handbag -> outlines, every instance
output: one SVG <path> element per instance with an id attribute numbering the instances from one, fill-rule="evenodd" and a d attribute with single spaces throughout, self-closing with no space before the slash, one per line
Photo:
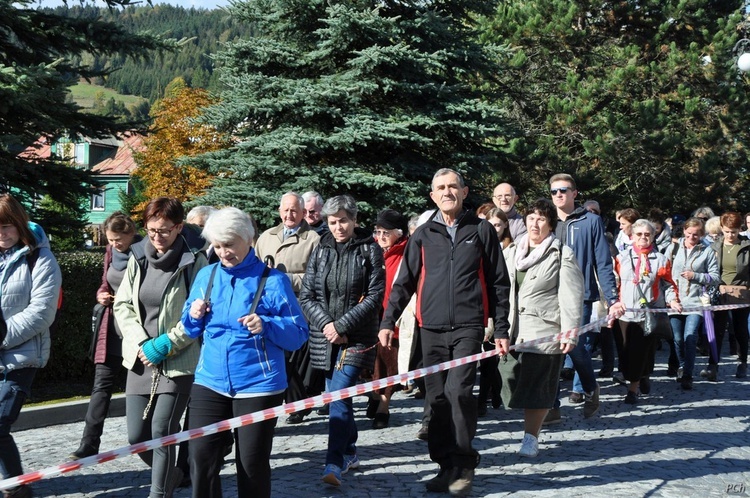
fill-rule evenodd
<path id="1" fill-rule="evenodd" d="M 658 339 L 673 340 L 673 334 L 669 317 L 667 312 L 646 312 L 643 327 L 644 337 L 652 336 Z M 648 302 L 642 289 L 639 283 L 636 286 L 640 296 L 641 309 L 652 309 L 657 308 L 655 301 Z M 631 258 L 631 265 L 635 274 L 634 266 Z"/>
<path id="2" fill-rule="evenodd" d="M 721 304 L 746 304 L 750 303 L 750 290 L 746 286 L 736 285 L 719 285 L 719 295 Z"/>
<path id="3" fill-rule="evenodd" d="M 88 355 L 89 359 L 94 360 L 95 353 L 99 332 L 105 312 L 108 307 L 97 302 L 93 308 L 91 320 L 91 337 L 92 337 Z"/>
<path id="4" fill-rule="evenodd" d="M 666 312 L 647 312 L 645 318 L 643 325 L 644 336 L 653 336 L 660 339 L 669 340 L 673 338 L 673 334 L 669 317 Z M 641 307 L 643 308 L 653 308 L 655 307 L 653 302 Z"/>

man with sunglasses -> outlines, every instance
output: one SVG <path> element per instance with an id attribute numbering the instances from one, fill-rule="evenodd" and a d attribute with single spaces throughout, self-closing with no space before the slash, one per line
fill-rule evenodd
<path id="1" fill-rule="evenodd" d="M 599 300 L 599 285 L 602 290 L 609 307 L 618 302 L 617 288 L 610 251 L 605 235 L 605 229 L 601 218 L 575 203 L 577 192 L 576 183 L 572 176 L 565 174 L 556 174 L 550 178 L 550 190 L 552 201 L 557 210 L 559 220 L 556 230 L 556 236 L 564 244 L 572 249 L 584 276 L 584 294 L 582 326 L 590 322 L 594 303 Z M 594 372 L 591 356 L 595 334 L 593 330 L 580 335 L 575 349 L 569 353 L 576 372 L 573 387 L 574 392 L 584 393 L 584 418 L 593 417 L 599 410 L 599 387 Z M 545 421 L 547 424 L 560 422 L 559 399 Z"/>

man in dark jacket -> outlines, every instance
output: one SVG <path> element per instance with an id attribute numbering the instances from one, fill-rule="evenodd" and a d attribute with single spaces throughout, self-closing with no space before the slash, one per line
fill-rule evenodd
<path id="1" fill-rule="evenodd" d="M 594 304 L 599 298 L 600 285 L 609 308 L 618 301 L 617 288 L 609 246 L 604 235 L 605 231 L 603 223 L 600 217 L 575 204 L 577 193 L 576 183 L 572 176 L 565 174 L 556 174 L 550 178 L 550 191 L 553 202 L 557 209 L 559 221 L 556 230 L 556 237 L 564 244 L 572 249 L 584 276 L 584 296 L 582 326 L 590 322 Z M 573 389 L 574 393 L 583 392 L 585 419 L 594 415 L 599 411 L 599 387 L 594 373 L 591 355 L 595 333 L 590 331 L 580 335 L 575 349 L 569 353 L 576 372 Z M 545 424 L 560 422 L 559 399 L 554 409 L 549 412 Z"/>
<path id="2" fill-rule="evenodd" d="M 417 229 L 407 244 L 399 274 L 393 285 L 379 335 L 382 346 L 390 346 L 395 323 L 406 307 L 413 293 L 417 292 L 417 317 L 425 367 L 479 353 L 488 317 L 493 317 L 495 325 L 495 337 L 499 342 L 500 355 L 508 352 L 508 315 L 510 286 L 503 256 L 493 227 L 462 207 L 468 191 L 460 174 L 450 169 L 441 169 L 433 176 L 431 196 L 438 208 L 429 221 Z M 440 465 L 439 474 L 426 483 L 427 491 L 446 492 L 461 496 L 470 492 L 475 469 L 479 462 L 479 454 L 472 446 L 477 424 L 477 405 L 472 394 L 476 373 L 476 362 L 425 377 L 427 399 L 433 411 L 428 430 L 428 446 L 431 459 Z"/>

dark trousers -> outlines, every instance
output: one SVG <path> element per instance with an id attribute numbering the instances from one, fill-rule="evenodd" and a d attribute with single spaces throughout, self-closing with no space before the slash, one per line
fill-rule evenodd
<path id="1" fill-rule="evenodd" d="M 271 496 L 271 478 L 270 457 L 277 418 L 272 419 L 244 426 L 235 430 L 238 496 L 247 497 L 267 498 Z M 232 398 L 215 392 L 202 386 L 194 384 L 191 391 L 190 408 L 190 430 L 239 416 L 278 406 L 283 403 L 283 393 L 247 398 Z M 193 498 L 218 498 L 222 496 L 222 489 L 220 477 L 221 464 L 226 446 L 225 433 L 220 432 L 192 440 L 189 446 L 192 492 Z"/>
<path id="2" fill-rule="evenodd" d="M 431 459 L 443 467 L 476 468 L 479 462 L 479 453 L 471 446 L 477 428 L 477 405 L 472 393 L 476 378 L 477 363 L 472 363 L 430 375 L 425 378 L 426 394 L 432 413 L 428 429 L 428 446 Z M 484 332 L 482 328 L 462 328 L 451 331 L 439 331 L 422 328 L 419 332 L 421 336 L 424 366 L 428 367 L 450 360 L 480 353 Z"/>
<path id="3" fill-rule="evenodd" d="M 164 393 L 155 395 L 147 419 L 143 421 L 143 413 L 148 403 L 149 395 L 126 395 L 126 416 L 129 444 L 134 444 L 180 432 L 180 421 L 189 400 L 189 394 Z M 139 457 L 152 468 L 150 498 L 160 498 L 165 496 L 168 484 L 175 469 L 175 465 L 177 449 L 176 445 L 170 445 L 139 453 Z"/>
<path id="4" fill-rule="evenodd" d="M 642 378 L 650 376 L 654 368 L 656 346 L 658 340 L 653 335 L 645 336 L 643 332 L 642 322 L 627 322 L 620 320 L 620 330 L 615 330 L 615 340 L 618 344 L 618 348 L 621 352 L 621 361 L 622 371 L 626 380 L 630 382 L 640 381 Z"/>
<path id="5" fill-rule="evenodd" d="M 615 345 L 613 332 L 613 328 L 601 327 L 599 335 L 599 344 L 601 351 L 602 365 L 602 369 L 614 371 L 615 365 Z"/>
<path id="6" fill-rule="evenodd" d="M 104 423 L 109 411 L 112 394 L 114 390 L 118 373 L 125 371 L 122 365 L 122 357 L 108 355 L 104 363 L 98 363 L 95 367 L 94 383 L 85 419 L 85 425 L 81 441 L 82 444 L 86 444 L 94 448 L 98 451 L 100 446 L 100 439 L 103 432 Z"/>
<path id="7" fill-rule="evenodd" d="M 480 376 L 479 385 L 478 405 L 486 405 L 488 397 L 492 397 L 493 407 L 498 408 L 494 405 L 500 400 L 501 382 L 501 378 L 498 369 L 499 358 L 496 356 L 480 360 L 479 369 Z M 492 351 L 495 347 L 493 343 L 484 342 L 482 346 L 484 351 Z"/>
<path id="8" fill-rule="evenodd" d="M 747 363 L 748 349 L 748 317 L 750 314 L 750 309 L 746 308 L 739 309 L 724 311 L 716 311 L 714 315 L 714 327 L 716 338 L 717 351 L 721 357 L 722 343 L 728 323 L 731 318 L 731 324 L 738 347 L 739 363 Z M 709 359 L 709 364 L 716 365 L 717 363 L 711 355 Z"/>
<path id="9" fill-rule="evenodd" d="M 18 476 L 23 474 L 19 451 L 11 434 L 11 426 L 17 420 L 24 402 L 29 395 L 33 379 L 37 371 L 37 368 L 24 368 L 0 374 L 0 478 L 6 478 Z"/>

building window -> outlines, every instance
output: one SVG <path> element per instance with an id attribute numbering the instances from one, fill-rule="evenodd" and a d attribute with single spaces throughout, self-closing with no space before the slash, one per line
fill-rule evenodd
<path id="1" fill-rule="evenodd" d="M 78 143 L 75 147 L 75 162 L 80 165 L 85 164 L 86 144 L 84 143 Z"/>
<path id="2" fill-rule="evenodd" d="M 97 192 L 93 194 L 91 198 L 91 211 L 103 211 L 105 208 L 105 192 L 103 188 Z"/>

